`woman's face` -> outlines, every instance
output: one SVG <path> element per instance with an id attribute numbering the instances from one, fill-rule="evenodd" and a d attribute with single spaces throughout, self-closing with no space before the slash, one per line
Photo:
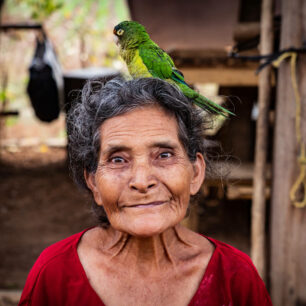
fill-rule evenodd
<path id="1" fill-rule="evenodd" d="M 176 119 L 168 114 L 161 108 L 157 106 L 147 106 L 107 120 L 101 126 L 101 144 L 97 172 L 85 175 L 88 186 L 92 190 L 96 203 L 103 206 L 112 227 L 123 232 L 143 237 L 156 235 L 177 224 L 184 218 L 189 203 L 190 195 L 196 194 L 204 180 L 205 164 L 202 154 L 198 154 L 195 162 L 191 163 L 178 137 L 178 128 Z"/>

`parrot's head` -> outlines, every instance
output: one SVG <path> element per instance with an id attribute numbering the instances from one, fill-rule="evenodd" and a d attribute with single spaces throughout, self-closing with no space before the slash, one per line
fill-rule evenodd
<path id="1" fill-rule="evenodd" d="M 118 44 L 123 48 L 133 48 L 137 47 L 142 43 L 150 39 L 149 35 L 148 34 L 143 26 L 137 22 L 133 21 L 124 21 L 115 26 L 113 32 L 117 40 L 117 44 Z"/>

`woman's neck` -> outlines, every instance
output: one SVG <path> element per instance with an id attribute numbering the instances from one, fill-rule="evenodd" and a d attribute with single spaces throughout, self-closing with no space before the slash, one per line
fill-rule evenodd
<path id="1" fill-rule="evenodd" d="M 114 262 L 127 263 L 145 273 L 150 273 L 149 269 L 153 271 L 164 269 L 165 265 L 170 265 L 174 267 L 182 260 L 194 255 L 197 250 L 196 244 L 193 244 L 192 240 L 191 232 L 185 228 L 177 224 L 175 227 L 167 229 L 166 231 L 158 235 L 150 237 L 137 237 L 117 231 L 111 227 L 100 232 L 101 236 L 98 246 L 99 250 Z"/>

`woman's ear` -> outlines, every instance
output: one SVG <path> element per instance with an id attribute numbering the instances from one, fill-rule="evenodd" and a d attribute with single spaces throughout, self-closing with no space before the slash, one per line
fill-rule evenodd
<path id="1" fill-rule="evenodd" d="M 88 173 L 85 169 L 84 171 L 84 176 L 87 186 L 91 191 L 95 200 L 95 201 L 98 205 L 102 205 L 102 201 L 101 198 L 100 193 L 96 185 L 95 174 L 93 173 Z"/>
<path id="2" fill-rule="evenodd" d="M 199 190 L 204 180 L 205 176 L 205 170 L 206 166 L 203 155 L 201 153 L 197 153 L 195 162 L 193 162 L 193 175 L 190 186 L 190 193 L 191 195 L 195 195 Z"/>

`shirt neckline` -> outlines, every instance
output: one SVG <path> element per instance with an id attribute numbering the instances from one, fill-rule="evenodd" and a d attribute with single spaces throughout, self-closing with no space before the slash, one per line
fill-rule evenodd
<path id="1" fill-rule="evenodd" d="M 84 281 L 89 289 L 101 303 L 101 305 L 106 305 L 96 292 L 91 285 L 84 269 L 82 265 L 79 257 L 77 252 L 77 248 L 80 241 L 83 236 L 87 231 L 96 227 L 97 226 L 92 226 L 80 232 L 73 246 L 73 252 L 80 272 Z M 219 247 L 215 240 L 202 234 L 198 234 L 207 239 L 214 245 L 214 249 L 213 254 L 212 254 L 202 278 L 195 293 L 188 304 L 189 305 L 191 305 L 197 298 L 197 297 L 200 293 L 201 285 L 204 283 L 211 273 L 212 267 L 218 252 L 219 252 Z"/>

